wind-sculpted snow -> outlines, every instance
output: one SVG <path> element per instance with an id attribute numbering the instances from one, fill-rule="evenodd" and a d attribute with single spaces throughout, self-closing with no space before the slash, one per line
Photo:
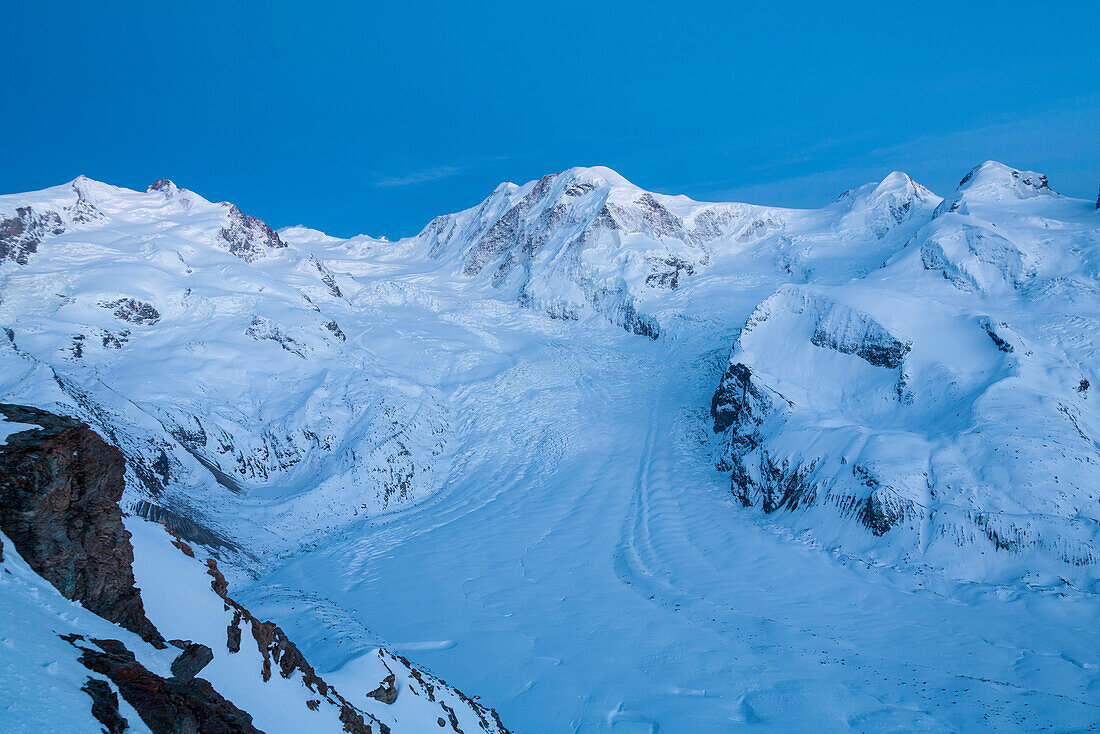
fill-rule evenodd
<path id="1" fill-rule="evenodd" d="M 371 699 L 382 707 L 393 691 L 375 657 L 380 644 L 411 657 L 466 691 L 476 691 L 519 731 L 819 731 L 1085 729 L 1099 724 L 1098 543 L 1100 222 L 1093 203 L 1061 197 L 1040 175 L 985 163 L 944 201 L 900 172 L 859 187 L 816 211 L 697 201 L 643 191 L 606 168 L 572 169 L 521 185 L 501 184 L 480 206 L 434 219 L 416 238 L 338 238 L 298 225 L 266 237 L 263 227 L 231 222 L 231 210 L 163 180 L 141 194 L 85 180 L 42 192 L 0 198 L 0 220 L 46 216 L 31 249 L 16 232 L 0 265 L 0 398 L 79 416 L 127 457 L 125 510 L 165 523 L 218 563 L 251 611 L 275 619 L 318 669 L 350 672 L 371 658 Z M 221 231 L 233 228 L 253 244 L 235 254 Z"/>

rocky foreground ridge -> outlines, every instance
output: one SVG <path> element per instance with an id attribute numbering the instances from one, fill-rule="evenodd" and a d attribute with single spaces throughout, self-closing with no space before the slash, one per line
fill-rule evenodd
<path id="1" fill-rule="evenodd" d="M 193 548 L 161 527 L 129 517 L 141 540 L 137 549 L 168 555 L 179 567 L 190 567 L 190 578 L 207 579 L 197 587 L 160 560 L 161 580 L 144 579 L 139 590 L 134 573 L 135 549 L 118 503 L 123 494 L 124 456 L 80 421 L 25 406 L 0 404 L 0 414 L 18 428 L 0 448 L 0 555 L 0 597 L 14 608 L 30 573 L 48 581 L 72 605 L 59 619 L 45 609 L 20 621 L 70 645 L 67 659 L 86 668 L 85 678 L 51 682 L 85 692 L 85 712 L 109 734 L 148 730 L 154 734 L 243 733 L 282 731 L 342 731 L 351 734 L 421 732 L 426 721 L 437 731 L 507 732 L 495 713 L 396 655 L 378 649 L 373 666 L 383 674 L 349 699 L 325 681 L 275 623 L 258 619 L 228 595 L 228 584 L 213 558 L 200 559 Z M 204 606 L 221 612 L 223 624 L 202 641 L 170 638 L 153 620 L 169 616 L 146 613 L 145 599 L 153 598 L 155 608 L 174 607 L 182 617 L 201 616 Z M 55 700 L 21 700 L 22 706 L 38 706 L 35 716 L 17 723 L 28 728 L 35 719 L 47 723 L 53 715 L 76 717 L 77 712 L 56 710 Z M 232 662 L 228 679 L 217 668 L 234 656 L 249 658 Z M 36 654 L 15 648 L 7 665 L 21 654 Z M 94 731 L 92 725 L 67 730 Z"/>

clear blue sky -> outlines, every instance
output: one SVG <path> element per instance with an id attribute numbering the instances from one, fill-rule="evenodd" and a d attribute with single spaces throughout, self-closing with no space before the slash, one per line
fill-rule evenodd
<path id="1" fill-rule="evenodd" d="M 575 165 L 608 165 L 644 188 L 705 199 L 732 199 L 797 206 L 819 206 L 843 190 L 901 168 L 943 194 L 973 165 L 988 158 L 1049 173 L 1053 187 L 1072 196 L 1093 197 L 1100 179 L 1100 2 L 817 2 L 468 2 L 47 2 L 5 3 L 0 29 L 2 79 L 0 193 L 37 189 L 66 181 L 80 174 L 136 189 L 164 176 L 213 200 L 231 200 L 277 227 L 301 222 L 342 236 L 362 232 L 393 237 L 416 232 L 434 215 L 475 205 L 501 180 L 521 182 Z"/>

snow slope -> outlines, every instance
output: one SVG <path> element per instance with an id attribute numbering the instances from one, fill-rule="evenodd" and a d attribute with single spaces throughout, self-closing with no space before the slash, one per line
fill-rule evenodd
<path id="1" fill-rule="evenodd" d="M 349 693 L 351 702 L 372 726 L 387 725 L 392 732 L 457 731 L 502 731 L 493 715 L 437 679 L 380 648 L 371 651 L 328 678 L 325 692 L 297 668 L 284 675 L 278 668 L 264 680 L 264 654 L 247 629 L 237 650 L 227 649 L 226 630 L 233 625 L 234 611 L 211 589 L 211 577 L 202 562 L 184 555 L 161 526 L 132 517 L 127 524 L 135 545 L 135 575 L 151 620 L 166 637 L 205 644 L 214 651 L 213 660 L 199 672 L 219 693 L 251 715 L 253 726 L 269 734 L 314 731 L 346 732 L 341 716 L 344 699 L 332 684 Z M 0 591 L 4 654 L 0 669 L 0 685 L 5 695 L 0 710 L 0 727 L 6 732 L 98 732 L 101 728 L 91 713 L 91 702 L 84 688 L 90 679 L 105 681 L 118 700 L 119 714 L 128 722 L 127 732 L 148 732 L 143 720 L 112 683 L 79 663 L 82 650 L 103 647 L 95 640 L 118 640 L 136 656 L 137 661 L 155 674 L 170 679 L 172 661 L 180 652 L 178 648 L 156 649 L 136 635 L 66 599 L 29 567 L 1 533 Z M 378 688 L 392 674 L 396 698 L 389 704 L 363 694 Z"/>
<path id="2" fill-rule="evenodd" d="M 126 506 L 167 523 L 221 560 L 235 599 L 281 625 L 319 669 L 354 674 L 382 643 L 487 700 L 516 731 L 724 731 L 735 725 L 772 731 L 1083 729 L 1100 723 L 1098 642 L 1095 363 L 1100 216 L 1091 203 L 1057 196 L 1039 175 L 985 163 L 944 200 L 899 172 L 844 194 L 820 210 L 789 210 L 649 194 L 604 168 L 574 169 L 519 186 L 504 183 L 476 208 L 435 219 L 420 235 L 395 243 L 363 236 L 343 241 L 300 226 L 274 233 L 168 183 L 141 194 L 83 180 L 45 192 L 0 198 L 0 319 L 10 331 L 0 350 L 2 397 L 77 414 L 122 448 L 131 464 Z"/>
<path id="3" fill-rule="evenodd" d="M 446 435 L 445 408 L 426 386 L 393 376 L 339 326 L 361 318 L 353 304 L 355 285 L 341 291 L 339 279 L 309 253 L 287 247 L 275 232 L 228 204 L 213 204 L 164 180 L 142 194 L 83 179 L 35 194 L 0 197 L 1 231 L 12 231 L 23 219 L 56 222 L 48 238 L 33 248 L 28 264 L 5 263 L 0 319 L 6 325 L 4 390 L 13 400 L 66 407 L 124 450 L 133 487 L 128 506 L 145 515 L 174 518 L 185 535 L 190 523 L 203 529 L 193 539 L 229 545 L 228 538 L 246 539 L 250 553 L 293 546 L 364 511 L 373 511 L 428 494 Z"/>
<path id="4" fill-rule="evenodd" d="M 779 522 L 869 561 L 934 567 L 967 582 L 1024 579 L 1043 586 L 1071 585 L 1098 592 L 1100 552 L 1100 406 L 1092 388 L 1100 336 L 1100 233 L 1092 206 L 1054 194 L 1042 176 L 987 162 L 970 173 L 905 247 L 882 268 L 857 281 L 841 285 L 784 287 L 754 310 L 743 327 L 714 403 L 716 429 L 729 433 L 728 449 L 718 462 L 733 471 L 733 490 L 743 504 L 786 516 Z"/>

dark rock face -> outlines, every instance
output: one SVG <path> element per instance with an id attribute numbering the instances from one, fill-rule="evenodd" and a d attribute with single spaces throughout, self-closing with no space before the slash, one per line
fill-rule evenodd
<path id="1" fill-rule="evenodd" d="M 213 660 L 213 652 L 208 646 L 198 643 L 188 643 L 183 651 L 171 664 L 171 670 L 173 677 L 186 681 L 190 680 L 194 677 Z"/>
<path id="2" fill-rule="evenodd" d="M 731 491 L 744 507 L 758 506 L 766 514 L 781 510 L 792 511 L 826 501 L 836 506 L 841 515 L 854 517 L 876 536 L 881 536 L 905 520 L 914 518 L 918 514 L 912 503 L 902 499 L 888 487 L 884 487 L 872 471 L 860 465 L 854 465 L 851 472 L 863 489 L 857 489 L 851 494 L 836 493 L 829 499 L 830 486 L 815 477 L 825 457 L 811 459 L 773 457 L 759 430 L 765 419 L 782 405 L 782 401 L 774 401 L 754 379 L 750 368 L 740 363 L 731 363 L 727 369 L 712 400 L 711 412 L 715 433 L 729 432 L 728 449 L 716 462 L 718 469 L 730 471 Z"/>
<path id="3" fill-rule="evenodd" d="M 691 237 L 684 228 L 683 224 L 680 219 L 667 210 L 652 194 L 647 192 L 634 202 L 641 207 L 643 220 L 653 234 L 659 238 L 675 238 L 685 241 L 690 241 Z"/>
<path id="4" fill-rule="evenodd" d="M 73 359 L 81 359 L 83 356 L 83 348 L 86 337 L 82 334 L 77 334 L 72 336 L 72 345 L 70 352 Z"/>
<path id="5" fill-rule="evenodd" d="M 257 647 L 263 657 L 260 673 L 264 682 L 271 679 L 273 663 L 278 666 L 281 677 L 288 678 L 296 672 L 300 673 L 302 682 L 310 689 L 340 708 L 340 719 L 345 731 L 351 734 L 370 734 L 372 729 L 365 719 L 366 714 L 355 707 L 320 677 L 294 644 L 277 625 L 271 622 L 263 622 L 254 617 L 249 611 L 227 596 L 227 584 L 213 559 L 208 559 L 208 573 L 212 576 L 211 588 L 222 597 L 228 609 L 234 609 L 234 617 L 227 630 L 227 648 L 232 652 L 239 652 L 241 644 L 243 625 L 247 624 Z M 371 718 L 384 734 L 388 730 L 383 723 Z"/>
<path id="6" fill-rule="evenodd" d="M 163 638 L 146 616 L 132 570 L 133 552 L 118 504 L 124 488 L 124 458 L 119 450 L 107 444 L 87 426 L 75 420 L 31 408 L 0 403 L 0 411 L 11 421 L 40 425 L 42 429 L 14 434 L 0 449 L 0 526 L 32 569 L 56 587 L 66 598 L 80 602 L 89 610 L 132 631 L 158 647 L 164 647 Z"/>
<path id="7" fill-rule="evenodd" d="M 30 207 L 18 207 L 15 216 L 0 220 L 0 260 L 12 260 L 21 265 L 27 263 L 29 255 L 35 252 L 45 236 L 62 234 L 65 230 L 59 214 L 53 211 L 38 213 Z"/>
<path id="8" fill-rule="evenodd" d="M 574 182 L 564 192 L 566 196 L 577 197 L 582 196 L 587 193 L 592 191 L 596 188 L 593 184 L 586 182 Z"/>
<path id="9" fill-rule="evenodd" d="M 626 311 L 626 315 L 623 320 L 622 325 L 625 330 L 640 336 L 644 336 L 654 340 L 658 339 L 660 335 L 660 326 L 655 320 L 642 314 L 637 313 L 631 305 Z"/>
<path id="10" fill-rule="evenodd" d="M 324 327 L 342 341 L 346 341 L 346 336 L 339 326 L 337 322 L 332 320 L 323 323 Z"/>
<path id="11" fill-rule="evenodd" d="M 77 196 L 77 200 L 73 205 L 66 207 L 66 211 L 70 218 L 73 222 L 83 224 L 95 221 L 103 218 L 104 216 L 89 199 L 83 187 L 81 182 L 88 180 L 82 176 L 73 182 L 72 187 Z"/>
<path id="12" fill-rule="evenodd" d="M 714 433 L 720 433 L 735 425 L 741 426 L 749 422 L 758 425 L 770 409 L 770 401 L 753 382 L 750 368 L 742 363 L 731 363 L 727 368 L 712 399 L 711 410 Z"/>
<path id="13" fill-rule="evenodd" d="M 9 536 L 29 565 L 70 599 L 80 601 L 87 609 L 136 633 L 158 648 L 167 647 L 162 637 L 146 616 L 132 573 L 133 553 L 118 504 L 123 490 L 124 460 L 119 450 L 110 446 L 80 421 L 31 408 L 0 403 L 0 411 L 8 420 L 42 426 L 10 435 L 0 450 L 0 528 Z M 216 691 L 209 682 L 197 676 L 215 657 L 208 645 L 173 639 L 170 644 L 182 650 L 172 663 L 170 679 L 149 671 L 119 639 L 87 639 L 76 633 L 61 636 L 80 651 L 79 663 L 103 678 L 91 677 L 83 688 L 92 699 L 92 713 L 107 734 L 126 732 L 130 724 L 118 713 L 119 702 L 111 684 L 154 734 L 263 734 L 252 724 L 252 716 Z M 336 707 L 344 731 L 350 734 L 389 734 L 389 727 L 357 707 L 326 683 L 276 624 L 259 620 L 227 595 L 228 585 L 212 557 L 206 561 L 212 589 L 234 616 L 227 629 L 226 654 L 239 653 L 247 629 L 262 658 L 256 677 L 267 682 L 275 670 L 285 679 L 296 675 L 315 696 L 306 701 L 306 707 L 318 711 L 323 700 Z M 370 696 L 390 704 L 397 698 L 396 675 L 391 673 Z M 485 730 L 499 716 L 457 693 L 481 717 Z M 195 552 L 177 536 L 172 543 L 185 555 L 195 558 Z"/>
<path id="14" fill-rule="evenodd" d="M 1018 181 L 1026 186 L 1036 190 L 1040 190 L 1049 189 L 1049 183 L 1046 175 L 1038 174 L 1029 174 L 1014 169 L 1010 169 L 1010 175 L 1014 181 Z M 973 179 L 976 174 L 984 168 L 986 164 L 983 164 L 976 167 L 966 174 L 959 184 L 960 188 L 965 186 Z"/>
<path id="15" fill-rule="evenodd" d="M 999 351 L 1011 354 L 1014 350 L 1013 346 L 998 334 L 992 322 L 987 318 L 983 317 L 980 321 L 980 325 L 997 347 Z"/>
<path id="16" fill-rule="evenodd" d="M 99 303 L 100 307 L 113 311 L 116 318 L 137 325 L 152 325 L 157 323 L 161 317 L 159 311 L 151 304 L 131 298 L 123 298 L 113 301 Z"/>
<path id="17" fill-rule="evenodd" d="M 132 573 L 133 552 L 118 505 L 123 490 L 124 458 L 81 422 L 32 408 L 0 403 L 0 411 L 8 420 L 42 426 L 11 435 L 0 449 L 0 526 L 30 565 L 68 598 L 81 601 L 86 608 L 137 633 L 159 648 L 166 646 L 161 635 L 147 618 Z M 214 651 L 206 645 L 178 639 L 170 642 L 182 651 L 172 663 L 170 679 L 149 671 L 121 641 L 109 639 L 87 640 L 77 633 L 61 636 L 80 650 L 79 662 L 91 671 L 108 679 L 154 734 L 263 734 L 252 724 L 252 716 L 221 695 L 198 674 L 214 659 Z M 227 596 L 228 584 L 211 557 L 206 563 L 212 587 L 234 616 L 227 630 L 226 654 L 239 653 L 246 628 L 262 656 L 257 678 L 269 681 L 275 669 L 283 679 L 297 675 L 316 696 L 306 702 L 307 708 L 318 710 L 323 699 L 337 708 L 344 731 L 350 734 L 388 734 L 390 728 L 351 703 L 326 683 L 276 624 L 260 620 Z M 130 725 L 118 712 L 118 698 L 107 681 L 92 676 L 83 688 L 92 699 L 92 714 L 108 734 L 122 734 Z M 396 677 L 392 672 L 370 696 L 391 704 L 397 697 Z M 469 702 L 485 722 L 497 719 L 495 713 Z M 172 543 L 184 554 L 195 558 L 194 551 L 177 536 Z"/>
<path id="18" fill-rule="evenodd" d="M 268 249 L 286 248 L 286 244 L 281 239 L 266 223 L 255 217 L 245 214 L 234 205 L 229 205 L 228 226 L 220 230 L 219 238 L 228 248 L 232 254 L 250 263 L 266 255 Z"/>
<path id="19" fill-rule="evenodd" d="M 681 276 L 691 276 L 696 272 L 693 264 L 689 263 L 678 257 L 671 255 L 662 259 L 654 259 L 650 260 L 651 271 L 646 278 L 646 284 L 655 288 L 674 290 L 678 287 Z"/>
<path id="20" fill-rule="evenodd" d="M 378 687 L 365 695 L 386 704 L 389 705 L 396 701 L 398 693 L 395 683 L 396 679 L 395 674 L 390 673 L 381 683 Z"/>
<path id="21" fill-rule="evenodd" d="M 209 572 L 213 580 L 211 586 L 223 599 L 228 607 L 234 610 L 234 617 L 227 630 L 227 647 L 231 652 L 240 651 L 242 626 L 247 626 L 262 657 L 260 675 L 265 682 L 271 679 L 274 664 L 283 678 L 289 678 L 294 672 L 299 672 L 305 685 L 323 696 L 337 695 L 317 674 L 295 645 L 276 624 L 258 620 L 246 609 L 227 596 L 227 585 L 215 562 L 211 558 L 208 562 Z"/>
<path id="22" fill-rule="evenodd" d="M 218 549 L 239 550 L 238 546 L 220 535 L 198 524 L 191 519 L 146 500 L 140 500 L 132 507 L 131 512 L 143 518 L 162 525 L 170 531 L 184 540 L 200 544 L 216 552 Z"/>
<path id="23" fill-rule="evenodd" d="M 101 330 L 98 332 L 101 339 L 102 346 L 106 348 L 117 349 L 121 349 L 129 340 L 130 333 L 127 329 L 117 333 L 105 330 Z"/>
<path id="24" fill-rule="evenodd" d="M 388 726 L 355 706 L 319 676 L 293 643 L 276 624 L 259 620 L 246 609 L 227 595 L 227 583 L 213 559 L 208 559 L 207 564 L 213 590 L 222 597 L 227 609 L 235 613 L 227 631 L 227 648 L 231 653 L 240 651 L 245 630 L 249 632 L 263 658 L 260 673 L 263 680 L 269 681 L 276 666 L 281 677 L 288 678 L 297 672 L 305 686 L 322 698 L 307 700 L 307 706 L 315 711 L 322 699 L 340 708 L 340 719 L 345 731 L 351 734 L 371 734 L 376 726 L 380 734 L 389 734 L 390 730 Z M 495 710 L 484 707 L 452 687 L 453 693 L 466 703 L 481 719 L 482 728 L 487 731 L 495 730 L 509 734 Z M 393 703 L 397 697 L 396 675 L 392 674 L 384 679 L 379 687 L 366 695 L 387 704 Z M 402 656 L 394 656 L 408 668 L 410 675 L 422 685 L 429 701 L 435 702 L 434 685 Z M 184 543 L 176 542 L 185 553 L 190 550 Z M 442 709 L 447 710 L 446 704 L 440 702 Z"/>
<path id="25" fill-rule="evenodd" d="M 117 686 L 122 696 L 138 713 L 142 720 L 155 734 L 264 734 L 252 725 L 252 717 L 216 692 L 208 681 L 198 678 L 185 679 L 177 678 L 166 679 L 146 669 L 123 644 L 114 640 L 93 640 L 99 650 L 78 643 L 76 639 L 71 639 L 72 644 L 82 651 L 79 661 L 87 668 L 108 678 Z"/>
<path id="26" fill-rule="evenodd" d="M 535 191 L 528 195 L 496 222 L 492 226 L 478 244 L 471 257 L 464 266 L 463 271 L 464 275 L 475 275 L 481 271 L 489 261 L 501 255 L 507 250 L 511 243 L 517 241 L 520 235 L 520 219 L 525 215 L 531 204 L 530 200 Z"/>
<path id="27" fill-rule="evenodd" d="M 146 193 L 156 192 L 160 192 L 164 193 L 174 191 L 177 187 L 170 179 L 162 178 L 149 185 L 146 190 Z"/>
<path id="28" fill-rule="evenodd" d="M 255 316 L 245 333 L 250 337 L 258 341 L 263 340 L 268 340 L 276 342 L 284 349 L 302 358 L 306 358 L 307 345 L 287 334 L 279 324 L 265 317 Z"/>
<path id="29" fill-rule="evenodd" d="M 819 347 L 831 349 L 847 354 L 853 354 L 872 365 L 889 369 L 897 369 L 911 349 L 911 343 L 904 342 L 885 334 L 868 334 L 858 341 L 849 341 L 838 339 L 836 335 L 819 326 L 811 338 L 811 343 Z"/>
<path id="30" fill-rule="evenodd" d="M 315 256 L 311 255 L 310 261 L 321 275 L 321 279 L 332 295 L 337 298 L 342 298 L 342 293 L 338 285 L 334 274 L 321 262 Z"/>
<path id="31" fill-rule="evenodd" d="M 310 689 L 331 703 L 341 707 L 340 719 L 348 732 L 370 732 L 371 728 L 365 722 L 364 715 L 319 676 L 294 644 L 276 624 L 259 620 L 246 609 L 228 596 L 228 585 L 215 560 L 207 559 L 208 574 L 211 578 L 211 588 L 223 599 L 227 610 L 233 610 L 234 616 L 227 629 L 227 648 L 230 653 L 240 652 L 244 628 L 248 629 L 262 657 L 260 675 L 265 683 L 271 679 L 273 664 L 278 666 L 281 677 L 288 678 L 296 672 L 300 673 L 302 682 Z M 177 541 L 176 545 L 184 552 L 190 555 L 194 552 L 184 543 Z M 385 731 L 384 724 L 371 719 Z"/>
<path id="32" fill-rule="evenodd" d="M 886 498 L 882 492 L 876 489 L 867 498 L 858 515 L 861 521 L 875 536 L 882 536 L 904 518 L 904 514 L 900 508 Z"/>
<path id="33" fill-rule="evenodd" d="M 793 463 L 786 459 L 779 461 L 774 460 L 767 451 L 761 451 L 759 459 L 759 482 L 753 481 L 738 456 L 734 460 L 734 471 L 731 477 L 731 490 L 744 506 L 752 506 L 755 500 L 759 497 L 761 509 L 767 514 L 781 509 L 791 511 L 801 506 L 811 504 L 817 500 L 817 488 L 810 478 L 816 468 L 816 461 L 808 464 Z"/>
<path id="34" fill-rule="evenodd" d="M 87 693 L 93 700 L 91 711 L 93 716 L 104 728 L 105 734 L 121 734 L 129 728 L 129 722 L 118 712 L 118 698 L 106 680 L 89 677 L 82 690 Z"/>

